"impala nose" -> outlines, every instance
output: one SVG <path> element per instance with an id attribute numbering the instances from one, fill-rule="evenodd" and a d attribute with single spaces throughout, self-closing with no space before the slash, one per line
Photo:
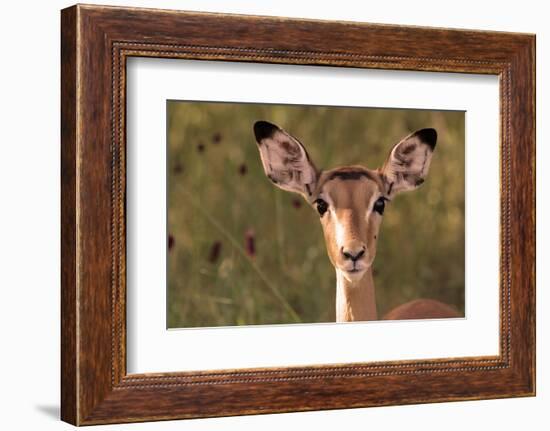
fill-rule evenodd
<path id="1" fill-rule="evenodd" d="M 346 250 L 343 246 L 341 249 L 342 255 L 343 255 L 345 259 L 355 262 L 364 256 L 365 252 L 365 246 L 361 246 L 360 248 L 346 248 Z"/>

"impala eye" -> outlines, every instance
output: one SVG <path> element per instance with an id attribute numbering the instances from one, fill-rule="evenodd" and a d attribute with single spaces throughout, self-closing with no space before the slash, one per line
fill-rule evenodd
<path id="1" fill-rule="evenodd" d="M 324 200 L 319 198 L 315 201 L 317 209 L 321 217 L 325 214 L 324 213 L 328 210 L 328 203 Z"/>
<path id="2" fill-rule="evenodd" d="M 373 210 L 381 215 L 383 215 L 385 207 L 385 202 L 387 199 L 383 197 L 379 197 L 374 204 Z"/>

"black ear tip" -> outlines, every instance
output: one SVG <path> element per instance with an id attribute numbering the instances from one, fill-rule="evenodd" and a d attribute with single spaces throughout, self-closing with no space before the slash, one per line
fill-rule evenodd
<path id="1" fill-rule="evenodd" d="M 431 128 L 426 128 L 418 131 L 414 134 L 417 136 L 424 142 L 429 145 L 432 150 L 435 148 L 437 140 L 437 133 L 435 129 Z"/>
<path id="2" fill-rule="evenodd" d="M 256 140 L 260 144 L 261 140 L 272 136 L 275 132 L 275 131 L 279 130 L 279 127 L 273 124 L 266 121 L 261 120 L 254 123 L 253 127 Z"/>

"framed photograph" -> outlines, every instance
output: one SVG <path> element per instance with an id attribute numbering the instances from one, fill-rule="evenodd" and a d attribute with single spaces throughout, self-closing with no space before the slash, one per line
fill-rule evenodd
<path id="1" fill-rule="evenodd" d="M 62 10 L 61 42 L 62 56 L 62 347 L 61 416 L 66 422 L 81 425 L 527 396 L 535 395 L 535 35 L 80 5 Z"/>

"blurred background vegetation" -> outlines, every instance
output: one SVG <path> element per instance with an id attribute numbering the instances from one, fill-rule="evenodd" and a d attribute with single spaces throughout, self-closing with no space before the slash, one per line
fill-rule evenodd
<path id="1" fill-rule="evenodd" d="M 169 101 L 167 105 L 168 127 L 168 328 L 182 327 L 327 322 L 335 321 L 335 272 L 327 256 L 318 215 L 301 197 L 274 187 L 264 175 L 252 128 L 254 122 L 261 119 L 276 123 L 301 140 L 318 168 L 328 168 L 348 164 L 361 164 L 372 169 L 381 166 L 392 146 L 407 134 L 424 127 L 436 127 L 439 137 L 428 179 L 418 190 L 400 195 L 387 207 L 381 229 L 377 255 L 373 267 L 379 316 L 396 306 L 416 298 L 434 298 L 453 305 L 464 313 L 465 241 L 464 235 L 465 129 L 464 112 L 281 105 Z"/>

